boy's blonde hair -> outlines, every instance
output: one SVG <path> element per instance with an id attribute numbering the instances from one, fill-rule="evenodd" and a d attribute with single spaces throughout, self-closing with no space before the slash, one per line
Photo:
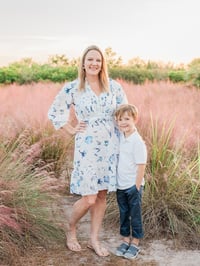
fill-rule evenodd
<path id="1" fill-rule="evenodd" d="M 92 50 L 95 50 L 100 53 L 102 61 L 102 66 L 99 74 L 99 78 L 100 84 L 102 91 L 108 92 L 109 91 L 109 87 L 108 74 L 107 65 L 105 57 L 103 53 L 99 47 L 95 45 L 90 45 L 92 46 L 87 47 L 84 51 L 80 61 L 79 68 L 78 76 L 79 80 L 79 90 L 84 90 L 85 86 L 85 81 L 86 75 L 84 67 L 84 64 L 85 58 L 88 52 Z"/>
<path id="2" fill-rule="evenodd" d="M 128 113 L 128 115 L 132 116 L 134 120 L 137 120 L 138 116 L 138 110 L 136 106 L 132 104 L 122 104 L 124 105 L 120 105 L 120 107 L 116 110 L 114 115 L 115 115 L 116 120 L 120 119 L 124 114 L 124 113 Z"/>

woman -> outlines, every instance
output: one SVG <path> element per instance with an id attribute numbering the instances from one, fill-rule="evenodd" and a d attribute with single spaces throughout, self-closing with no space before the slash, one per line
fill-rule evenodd
<path id="1" fill-rule="evenodd" d="M 118 140 L 117 131 L 114 121 L 114 112 L 119 105 L 127 102 L 126 97 L 122 89 L 120 84 L 113 80 L 108 78 L 106 62 L 103 54 L 98 47 L 93 45 L 88 47 L 84 52 L 80 64 L 78 79 L 66 84 L 56 97 L 49 111 L 48 115 L 53 124 L 56 129 L 62 128 L 71 134 L 75 134 L 74 168 L 71 175 L 70 192 L 83 196 L 73 205 L 72 214 L 69 223 L 69 230 L 66 235 L 68 248 L 73 251 L 80 251 L 81 247 L 77 239 L 76 232 L 76 226 L 80 219 L 90 210 L 91 218 L 91 233 L 90 240 L 88 247 L 92 249 L 100 256 L 109 256 L 108 250 L 100 244 L 98 237 L 106 207 L 106 196 L 107 192 L 116 191 L 116 163 L 118 151 Z M 77 117 L 78 123 L 76 127 L 72 127 L 68 122 L 70 105 L 74 105 L 75 112 Z"/>

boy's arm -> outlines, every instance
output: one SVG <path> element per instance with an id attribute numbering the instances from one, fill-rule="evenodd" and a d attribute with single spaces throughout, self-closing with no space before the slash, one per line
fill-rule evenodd
<path id="1" fill-rule="evenodd" d="M 136 186 L 139 191 L 140 189 L 144 175 L 145 171 L 146 164 L 138 164 L 137 174 L 136 181 Z"/>

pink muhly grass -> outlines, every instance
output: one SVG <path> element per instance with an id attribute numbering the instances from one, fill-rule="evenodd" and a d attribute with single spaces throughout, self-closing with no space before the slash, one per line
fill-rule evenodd
<path id="1" fill-rule="evenodd" d="M 174 121 L 173 137 L 175 142 L 184 142 L 184 146 L 187 148 L 195 147 L 200 138 L 200 121 L 199 117 L 200 109 L 200 92 L 195 88 L 189 88 L 185 85 L 179 84 L 174 84 L 170 82 L 158 82 L 150 83 L 148 82 L 142 85 L 137 85 L 120 80 L 119 81 L 123 87 L 127 95 L 129 102 L 134 104 L 139 108 L 140 119 L 138 125 L 140 128 L 146 131 L 151 122 L 151 117 L 160 124 L 170 124 Z M 15 84 L 3 86 L 0 89 L 0 121 L 1 125 L 0 130 L 0 135 L 8 137 L 14 136 L 23 129 L 33 127 L 35 131 L 38 128 L 43 129 L 48 125 L 52 126 L 47 117 L 48 110 L 56 94 L 61 88 L 63 84 L 53 83 L 36 83 L 38 84 L 20 85 Z M 76 122 L 74 117 L 71 119 Z"/>
<path id="2" fill-rule="evenodd" d="M 120 80 L 120 84 L 121 83 L 127 95 L 129 102 L 136 105 L 139 110 L 139 117 L 140 117 L 138 125 L 140 128 L 144 128 L 150 125 L 151 121 L 151 117 L 161 125 L 169 125 L 174 122 L 173 134 L 173 138 L 175 143 L 184 142 L 184 147 L 191 150 L 193 147 L 197 147 L 197 145 L 200 139 L 200 92 L 199 90 L 193 87 L 188 88 L 186 85 L 180 84 L 175 84 L 168 82 L 160 82 L 150 83 L 148 82 L 142 85 L 137 85 L 130 83 L 125 82 Z"/>
<path id="3" fill-rule="evenodd" d="M 15 209 L 8 207 L 4 205 L 0 205 L 0 230 L 5 227 L 8 227 L 13 230 L 17 232 L 17 233 L 21 233 L 21 228 L 20 223 L 17 222 L 14 216 L 15 216 Z"/>
<path id="4" fill-rule="evenodd" d="M 37 142 L 35 143 L 28 148 L 25 153 L 25 162 L 29 164 L 33 163 L 35 159 L 39 158 L 42 152 L 41 142 Z"/>
<path id="5" fill-rule="evenodd" d="M 168 82 L 160 82 L 150 83 L 148 82 L 142 85 L 137 85 L 120 80 L 119 81 L 123 87 L 127 95 L 129 102 L 134 104 L 139 108 L 140 119 L 138 124 L 140 128 L 145 129 L 151 122 L 151 117 L 160 124 L 170 124 L 174 121 L 173 137 L 175 142 L 184 141 L 184 147 L 195 147 L 200 138 L 200 121 L 199 117 L 200 109 L 200 92 L 195 88 L 189 88 L 185 85 L 179 84 L 175 84 Z M 5 137 L 14 136 L 18 132 L 25 128 L 38 128 L 43 129 L 48 125 L 52 126 L 47 117 L 48 110 L 55 96 L 62 86 L 62 84 L 48 83 L 39 83 L 35 84 L 23 85 L 22 86 L 14 84 L 0 87 L 0 121 L 1 125 L 0 130 L 0 135 L 7 136 Z M 74 116 L 71 120 L 75 121 Z"/>
<path id="6" fill-rule="evenodd" d="M 34 126 L 35 124 L 39 127 L 44 128 L 48 122 L 47 113 L 50 106 L 56 94 L 61 87 L 61 84 L 47 83 L 37 83 L 39 84 L 19 85 L 14 84 L 0 87 L 0 120 L 1 126 L 0 131 L 0 135 L 9 135 L 13 136 L 24 128 L 29 128 Z"/>

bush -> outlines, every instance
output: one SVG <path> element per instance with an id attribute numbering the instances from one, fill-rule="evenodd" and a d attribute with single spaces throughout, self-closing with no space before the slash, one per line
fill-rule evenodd
<path id="1" fill-rule="evenodd" d="M 122 79 L 124 80 L 133 82 L 135 84 L 140 84 L 144 83 L 147 78 L 149 73 L 144 70 L 134 68 L 130 68 L 125 67 L 121 68 L 114 68 L 109 70 L 110 77 L 114 78 L 115 79 L 117 78 Z"/>
<path id="2" fill-rule="evenodd" d="M 169 76 L 170 81 L 177 83 L 178 82 L 184 82 L 185 80 L 185 76 L 186 74 L 184 70 L 176 70 L 178 71 L 173 71 L 169 72 L 168 76 Z"/>
<path id="3" fill-rule="evenodd" d="M 169 79 L 171 81 L 176 83 L 179 82 L 192 82 L 193 85 L 200 87 L 200 83 L 199 60 L 195 60 L 190 64 L 188 66 L 188 70 L 186 71 L 183 66 L 176 68 L 171 65 L 165 65 L 154 62 L 148 62 L 146 63 L 142 60 L 138 59 L 130 64 L 123 66 L 120 62 L 112 64 L 112 61 L 109 65 L 109 74 L 111 78 L 118 79 L 122 79 L 131 82 L 135 84 L 142 84 L 146 81 L 165 80 Z M 62 82 L 66 81 L 70 81 L 76 78 L 78 74 L 77 63 L 76 61 L 74 65 L 73 59 L 70 63 L 65 64 L 64 61 L 67 59 L 62 55 L 61 57 L 57 56 L 56 59 L 61 60 L 60 64 L 44 64 L 40 65 L 36 63 L 32 62 L 32 58 L 23 59 L 22 61 L 11 64 L 9 67 L 0 68 L 0 83 L 4 83 L 9 84 L 15 82 L 21 84 L 25 84 L 33 82 L 44 81 Z"/>
<path id="4" fill-rule="evenodd" d="M 0 83 L 4 83 L 8 84 L 16 82 L 16 83 L 23 84 L 28 84 L 32 82 L 47 81 L 59 82 L 63 82 L 67 80 L 69 81 L 74 79 L 77 77 L 78 71 L 76 67 L 55 66 L 47 65 L 49 64 L 39 65 L 35 63 L 29 64 L 22 63 L 24 64 L 15 63 L 6 68 L 0 68 Z"/>
<path id="5" fill-rule="evenodd" d="M 15 68 L 11 67 L 6 67 L 1 69 L 0 70 L 0 83 L 9 84 L 16 82 L 20 81 L 19 80 L 19 74 L 17 70 Z"/>
<path id="6" fill-rule="evenodd" d="M 200 59 L 196 61 L 195 61 L 189 65 L 189 68 L 187 72 L 187 81 L 191 81 L 193 85 L 199 88 L 200 88 L 200 63 Z"/>

